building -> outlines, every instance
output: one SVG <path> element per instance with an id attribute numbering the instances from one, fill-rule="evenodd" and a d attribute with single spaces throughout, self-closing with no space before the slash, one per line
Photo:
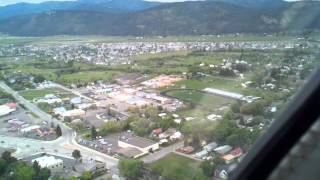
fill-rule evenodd
<path id="1" fill-rule="evenodd" d="M 221 155 L 225 155 L 226 154 L 233 149 L 232 148 L 232 147 L 228 145 L 223 145 L 225 146 L 220 146 L 214 149 L 215 152 Z"/>
<path id="2" fill-rule="evenodd" d="M 170 128 L 168 129 L 164 132 L 160 134 L 159 135 L 160 140 L 161 139 L 165 139 L 168 138 L 173 135 L 178 131 L 174 130 L 176 129 Z"/>
<path id="3" fill-rule="evenodd" d="M 226 163 L 227 164 L 231 163 L 232 161 L 239 157 L 243 154 L 243 150 L 239 147 L 237 148 L 236 148 L 228 153 L 227 155 L 222 156 L 222 158 Z"/>
<path id="4" fill-rule="evenodd" d="M 215 142 L 211 142 L 213 143 L 210 143 L 204 146 L 203 149 L 209 152 L 216 148 L 217 148 L 218 144 Z"/>
<path id="5" fill-rule="evenodd" d="M 125 133 L 119 137 L 118 141 L 118 145 L 120 148 L 119 153 L 120 153 L 127 157 L 134 158 L 140 157 L 150 152 L 155 151 L 159 149 L 159 145 L 158 143 L 148 139 L 133 135 L 134 134 L 129 133 Z"/>
<path id="6" fill-rule="evenodd" d="M 16 111 L 16 106 L 14 106 L 10 104 L 4 104 L 6 105 L 1 105 L 0 108 L 0 117 L 3 116 L 9 115 L 10 114 L 15 111 Z"/>
<path id="7" fill-rule="evenodd" d="M 207 155 L 208 155 L 208 151 L 204 150 L 201 151 L 195 154 L 195 157 L 201 159 Z"/>
<path id="8" fill-rule="evenodd" d="M 31 162 L 34 163 L 36 161 L 37 161 L 40 167 L 43 168 L 48 168 L 51 172 L 51 173 L 55 174 L 59 173 L 63 171 L 63 167 L 64 165 L 63 160 L 59 159 L 57 159 L 53 156 L 43 156 L 32 160 Z"/>
<path id="9" fill-rule="evenodd" d="M 81 97 L 73 97 L 70 101 L 71 104 L 81 104 L 82 100 L 81 101 Z"/>
<path id="10" fill-rule="evenodd" d="M 61 115 L 63 118 L 68 117 L 72 118 L 73 117 L 77 117 L 84 116 L 86 112 L 84 110 L 80 109 L 74 109 L 72 110 L 66 111 L 61 113 Z"/>

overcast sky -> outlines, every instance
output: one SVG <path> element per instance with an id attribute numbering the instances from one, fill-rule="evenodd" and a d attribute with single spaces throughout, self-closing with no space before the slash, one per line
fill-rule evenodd
<path id="1" fill-rule="evenodd" d="M 7 4 L 12 4 L 20 2 L 27 2 L 34 3 L 38 3 L 46 1 L 50 1 L 48 0 L 0 0 L 0 6 L 9 5 Z M 152 1 L 167 2 L 174 2 L 189 1 L 193 1 L 191 0 L 149 0 L 147 1 Z M 72 0 L 50 0 L 53 1 L 74 1 Z M 290 1 L 295 1 L 293 0 L 287 0 Z"/>

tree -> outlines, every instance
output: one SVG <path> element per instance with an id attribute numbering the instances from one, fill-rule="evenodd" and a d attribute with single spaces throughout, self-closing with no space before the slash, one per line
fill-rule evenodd
<path id="1" fill-rule="evenodd" d="M 193 180 L 209 180 L 209 178 L 204 174 L 202 169 L 199 169 L 193 178 Z"/>
<path id="2" fill-rule="evenodd" d="M 240 109 L 241 103 L 238 101 L 235 102 L 231 104 L 231 109 L 233 113 L 239 113 L 240 111 Z"/>
<path id="3" fill-rule="evenodd" d="M 78 178 L 74 176 L 72 176 L 67 179 L 69 180 L 78 180 Z"/>
<path id="4" fill-rule="evenodd" d="M 216 126 L 216 130 L 213 132 L 213 136 L 215 140 L 221 143 L 224 143 L 226 138 L 232 134 L 238 128 L 235 122 L 228 120 L 223 120 Z"/>
<path id="5" fill-rule="evenodd" d="M 11 156 L 11 152 L 7 151 L 5 151 L 4 153 L 3 151 L 1 158 L 7 162 L 9 164 L 13 163 L 17 161 L 17 159 Z"/>
<path id="6" fill-rule="evenodd" d="M 244 105 L 240 108 L 240 112 L 243 114 L 260 115 L 262 115 L 264 111 L 264 106 L 265 102 L 261 101 L 255 101 L 257 102 L 249 103 Z"/>
<path id="7" fill-rule="evenodd" d="M 5 160 L 1 159 L 0 160 L 0 176 L 3 175 L 6 171 L 8 164 Z"/>
<path id="8" fill-rule="evenodd" d="M 201 167 L 203 173 L 205 176 L 210 177 L 214 174 L 213 173 L 215 167 L 213 163 L 209 161 L 205 160 L 207 161 L 203 161 L 200 166 L 200 169 Z"/>
<path id="9" fill-rule="evenodd" d="M 91 131 L 91 136 L 92 140 L 95 140 L 97 136 L 97 132 L 95 126 L 92 126 Z"/>
<path id="10" fill-rule="evenodd" d="M 77 161 L 81 158 L 81 154 L 79 150 L 74 150 L 72 153 L 72 157 L 76 159 Z"/>
<path id="11" fill-rule="evenodd" d="M 58 137 L 62 136 L 62 131 L 59 125 L 57 125 L 56 130 L 56 134 Z"/>
<path id="12" fill-rule="evenodd" d="M 120 172 L 120 174 L 128 178 L 129 179 L 137 179 L 142 175 L 141 173 L 141 169 L 143 166 L 143 162 L 139 160 L 120 160 L 118 165 Z"/>
<path id="13" fill-rule="evenodd" d="M 37 176 L 40 172 L 41 168 L 36 160 L 35 162 L 34 160 L 33 167 L 34 171 Z"/>
<path id="14" fill-rule="evenodd" d="M 81 174 L 80 179 L 81 180 L 91 180 L 92 179 L 92 175 L 90 171 L 85 171 Z"/>
<path id="15" fill-rule="evenodd" d="M 18 180 L 32 180 L 33 176 L 34 178 L 35 173 L 32 167 L 22 162 L 18 162 L 16 163 L 15 163 L 12 169 L 12 178 Z"/>
<path id="16" fill-rule="evenodd" d="M 45 81 L 45 78 L 41 75 L 36 75 L 35 77 L 34 75 L 34 80 L 32 80 L 36 83 L 41 83 Z"/>
<path id="17" fill-rule="evenodd" d="M 45 180 L 49 179 L 50 175 L 51 177 L 51 172 L 48 168 L 44 168 L 42 169 L 41 169 L 38 175 L 38 178 L 41 180 Z"/>

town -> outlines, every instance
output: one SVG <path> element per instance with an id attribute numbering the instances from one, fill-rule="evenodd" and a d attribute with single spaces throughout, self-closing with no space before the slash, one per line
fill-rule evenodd
<path id="1" fill-rule="evenodd" d="M 89 43 L 58 42 L 50 44 L 9 42 L 0 46 L 1 71 L 0 94 L 0 150 L 5 158 L 13 158 L 48 170 L 45 175 L 54 179 L 144 179 L 192 179 L 196 177 L 204 179 L 227 179 L 229 174 L 246 155 L 257 138 L 263 134 L 302 85 L 314 67 L 318 66 L 319 44 L 297 37 L 293 37 L 287 41 L 247 41 L 191 42 L 141 42 Z"/>

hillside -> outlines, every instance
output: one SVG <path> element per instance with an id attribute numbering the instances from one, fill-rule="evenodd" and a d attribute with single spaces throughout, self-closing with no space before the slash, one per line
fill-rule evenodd
<path id="1" fill-rule="evenodd" d="M 66 34 L 73 35 L 99 34 L 104 35 L 181 35 L 225 33 L 257 33 L 287 31 L 300 31 L 306 28 L 320 29 L 320 2 L 308 2 L 286 3 L 280 6 L 275 7 L 257 8 L 239 6 L 228 3 L 208 1 L 209 2 L 194 2 L 174 3 L 166 4 L 136 12 L 114 13 L 83 11 L 78 10 L 76 11 L 51 11 L 31 16 L 17 17 L 0 21 L 0 32 L 13 35 L 42 36 Z"/>
<path id="2" fill-rule="evenodd" d="M 82 10 L 100 12 L 112 12 L 116 13 L 138 11 L 142 10 L 162 4 L 157 2 L 151 2 L 140 0 L 79 0 L 77 1 L 50 1 L 37 4 L 29 3 L 19 3 L 6 6 L 0 8 L 0 19 L 4 19 L 12 17 L 21 16 L 25 16 L 32 15 L 54 10 Z"/>

